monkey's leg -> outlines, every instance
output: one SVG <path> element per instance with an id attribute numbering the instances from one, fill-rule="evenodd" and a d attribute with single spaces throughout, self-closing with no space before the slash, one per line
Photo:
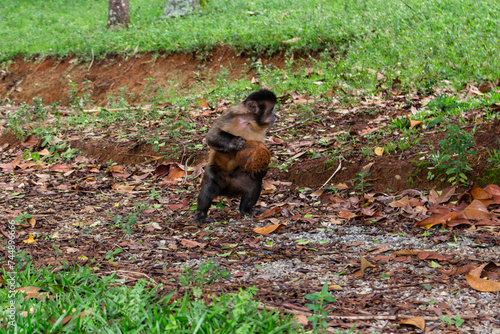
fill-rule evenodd
<path id="1" fill-rule="evenodd" d="M 213 166 L 207 166 L 205 172 L 204 180 L 203 180 L 201 189 L 198 197 L 197 206 L 197 210 L 194 219 L 196 222 L 201 223 L 206 220 L 208 211 L 211 205 L 214 198 L 218 196 L 221 192 L 221 186 L 217 179 L 217 169 Z"/>
<path id="2" fill-rule="evenodd" d="M 244 182 L 246 186 L 244 192 L 243 190 L 239 208 L 240 212 L 246 215 L 252 215 L 252 208 L 257 202 L 259 198 L 261 192 L 262 184 L 262 179 L 260 178 L 255 179 L 251 177 L 247 174 Z"/>

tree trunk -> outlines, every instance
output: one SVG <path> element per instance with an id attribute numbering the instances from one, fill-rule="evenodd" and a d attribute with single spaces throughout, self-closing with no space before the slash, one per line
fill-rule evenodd
<path id="1" fill-rule="evenodd" d="M 192 12 L 196 9 L 200 7 L 200 0 L 165 0 L 164 11 L 160 18 L 169 18 L 187 15 Z"/>
<path id="2" fill-rule="evenodd" d="M 130 21 L 129 12 L 129 0 L 108 0 L 108 26 L 107 24 L 108 29 L 115 29 L 127 28 Z"/>

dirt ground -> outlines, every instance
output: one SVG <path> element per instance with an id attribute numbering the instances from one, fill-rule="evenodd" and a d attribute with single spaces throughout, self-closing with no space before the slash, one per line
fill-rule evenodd
<path id="1" fill-rule="evenodd" d="M 340 108 L 336 105 L 317 105 L 315 121 L 281 117 L 271 132 L 268 144 L 274 158 L 258 205 L 263 213 L 256 217 L 244 217 L 237 212 L 238 199 L 221 200 L 210 212 L 211 221 L 203 225 L 193 224 L 192 217 L 202 170 L 209 148 L 180 153 L 168 159 L 163 158 L 173 140 L 164 138 L 167 145 L 157 152 L 147 143 L 115 139 L 118 127 L 110 126 L 105 134 L 72 131 L 62 134 L 81 153 L 65 163 L 39 164 L 20 158 L 24 150 L 42 151 L 40 138 L 30 138 L 22 142 L 5 129 L 6 115 L 16 109 L 16 104 L 41 97 L 45 104 L 60 102 L 69 114 L 68 75 L 78 84 L 88 80 L 93 87 L 92 100 L 102 107 L 110 94 L 118 94 L 122 87 L 135 94 L 139 105 L 148 78 L 153 78 L 156 84 L 186 91 L 199 79 L 198 71 L 209 81 L 220 68 L 230 69 L 230 78 L 253 77 L 250 58 L 221 47 L 203 59 L 193 55 L 176 55 L 158 58 L 148 54 L 124 59 L 118 56 L 82 64 L 72 59 L 38 59 L 31 63 L 17 58 L 1 76 L 0 99 L 9 102 L 0 108 L 2 134 L 0 138 L 0 210 L 5 213 L 0 222 L 2 232 L 8 221 L 28 212 L 34 219 L 22 223 L 18 230 L 19 248 L 31 255 L 36 266 L 59 266 L 63 263 L 91 265 L 100 276 L 115 272 L 130 285 L 142 277 L 163 284 L 165 294 L 177 287 L 172 282 L 186 266 L 193 268 L 210 258 L 233 273 L 232 279 L 207 289 L 207 295 L 223 291 L 236 291 L 239 287 L 256 286 L 263 304 L 296 315 L 300 322 L 309 314 L 304 296 L 321 290 L 325 281 L 338 301 L 327 306 L 330 330 L 354 326 L 365 333 L 500 333 L 499 290 L 479 291 L 472 281 L 473 270 L 485 266 L 490 282 L 498 282 L 500 258 L 500 195 L 494 185 L 499 179 L 485 174 L 484 150 L 496 147 L 500 126 L 494 122 L 476 124 L 475 148 L 480 154 L 471 160 L 470 187 L 450 188 L 448 184 L 427 179 L 428 169 L 418 164 L 422 156 L 418 146 L 403 152 L 380 156 L 362 151 L 367 144 L 366 134 L 383 130 L 391 118 L 403 115 L 406 110 L 420 107 L 422 98 L 415 98 L 408 104 L 408 96 L 397 95 L 389 99 Z M 423 219 L 459 213 L 427 229 L 418 225 Z M 282 102 L 279 112 L 286 114 L 300 102 L 292 96 Z M 426 131 L 425 140 L 435 144 L 447 134 L 440 131 Z M 183 148 L 189 142 L 204 142 L 201 132 L 176 141 Z M 481 217 L 468 215 L 475 200 L 485 201 Z M 284 65 L 284 55 L 279 54 L 271 58 L 261 57 L 263 64 Z M 363 169 L 370 172 L 361 191 L 355 179 Z M 378 146 L 398 138 L 395 133 L 379 137 Z M 322 186 L 329 178 L 338 191 L 325 190 Z M 190 120 L 206 127 L 210 119 L 199 117 Z M 473 187 L 484 189 L 487 198 L 479 198 Z M 267 235 L 256 227 L 275 229 Z M 348 133 L 348 144 L 338 138 Z M 343 158 L 330 155 L 335 148 Z M 34 243 L 22 242 L 32 234 Z M 457 326 L 457 318 L 466 321 Z"/>

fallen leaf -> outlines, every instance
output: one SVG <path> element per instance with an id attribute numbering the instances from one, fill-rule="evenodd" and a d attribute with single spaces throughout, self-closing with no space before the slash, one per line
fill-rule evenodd
<path id="1" fill-rule="evenodd" d="M 487 219 L 492 217 L 492 214 L 490 213 L 482 202 L 478 200 L 473 200 L 471 204 L 466 208 L 462 211 L 468 219 L 475 220 Z"/>
<path id="2" fill-rule="evenodd" d="M 350 219 L 356 216 L 356 214 L 348 211 L 342 211 L 341 212 L 340 211 L 338 215 L 340 218 L 349 219 Z"/>
<path id="3" fill-rule="evenodd" d="M 360 270 L 356 271 L 353 275 L 356 277 L 361 277 L 364 273 L 367 268 L 375 268 L 376 266 L 367 261 L 362 255 L 360 259 L 361 263 L 361 267 Z"/>
<path id="4" fill-rule="evenodd" d="M 459 214 L 455 212 L 451 212 L 451 213 L 443 215 L 437 216 L 432 216 L 423 220 L 424 221 L 417 222 L 416 225 L 422 227 L 429 228 L 436 225 L 441 225 L 446 228 L 448 222 L 453 219 L 455 219 L 458 215 Z"/>
<path id="5" fill-rule="evenodd" d="M 455 193 L 456 186 L 452 186 L 443 190 L 441 195 L 437 198 L 437 204 L 439 204 L 447 202 Z"/>
<path id="6" fill-rule="evenodd" d="M 38 139 L 33 135 L 29 135 L 25 142 L 21 145 L 27 148 L 32 148 L 38 145 Z"/>
<path id="7" fill-rule="evenodd" d="M 384 152 L 384 148 L 382 147 L 376 147 L 374 151 L 377 156 L 382 156 Z"/>
<path id="8" fill-rule="evenodd" d="M 402 324 L 415 326 L 416 327 L 423 331 L 425 330 L 425 325 L 426 327 L 425 320 L 423 317 L 414 317 L 416 318 L 404 319 L 400 320 L 401 325 Z"/>
<path id="9" fill-rule="evenodd" d="M 207 102 L 204 98 L 199 98 L 197 101 L 198 105 L 202 108 L 209 108 L 209 106 Z"/>
<path id="10" fill-rule="evenodd" d="M 267 218 L 274 215 L 275 214 L 281 212 L 281 208 L 279 207 L 276 207 L 269 209 L 262 213 L 263 214 L 257 215 L 256 214 L 255 218 L 260 219 Z"/>
<path id="11" fill-rule="evenodd" d="M 391 254 L 393 256 L 413 256 L 417 255 L 422 252 L 423 252 L 422 250 L 414 249 L 406 249 L 402 250 L 396 251 Z"/>
<path id="12" fill-rule="evenodd" d="M 261 227 L 257 227 L 253 229 L 253 231 L 259 234 L 266 235 L 275 231 L 277 232 L 286 228 L 287 224 L 286 222 L 277 224 L 271 225 L 269 225 Z"/>
<path id="13" fill-rule="evenodd" d="M 204 243 L 200 243 L 195 241 L 185 239 L 181 239 L 180 243 L 186 247 L 188 248 L 192 248 L 197 247 L 203 248 L 208 244 Z"/>
<path id="14" fill-rule="evenodd" d="M 492 91 L 495 87 L 493 83 L 489 82 L 485 82 L 478 87 L 480 88 L 478 88 L 481 93 L 486 93 Z"/>
<path id="15" fill-rule="evenodd" d="M 309 322 L 309 321 L 306 315 L 300 314 L 296 314 L 295 316 L 295 320 L 301 325 L 306 326 Z"/>
<path id="16" fill-rule="evenodd" d="M 54 172 L 61 172 L 65 173 L 71 171 L 72 169 L 69 165 L 61 164 L 56 164 L 50 167 L 49 166 L 49 171 Z"/>
<path id="17" fill-rule="evenodd" d="M 111 183 L 112 188 L 118 191 L 129 192 L 134 191 L 132 190 L 136 187 L 134 186 L 122 185 L 116 184 L 112 182 Z"/>
<path id="18" fill-rule="evenodd" d="M 35 241 L 32 235 L 31 234 L 30 232 L 29 234 L 29 238 L 25 240 L 23 240 L 23 242 L 29 244 L 31 243 L 35 243 Z"/>
<path id="19" fill-rule="evenodd" d="M 480 278 L 483 270 L 489 263 L 485 263 L 479 267 L 470 271 L 466 276 L 467 281 L 472 288 L 478 291 L 487 292 L 500 292 L 500 282 Z"/>

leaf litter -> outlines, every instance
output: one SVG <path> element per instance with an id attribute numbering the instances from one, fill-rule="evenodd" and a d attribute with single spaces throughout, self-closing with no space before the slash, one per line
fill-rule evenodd
<path id="1" fill-rule="evenodd" d="M 241 216 L 237 211 L 237 200 L 220 198 L 211 210 L 212 222 L 201 226 L 194 225 L 191 219 L 207 150 L 188 165 L 184 159 L 163 161 L 144 145 L 141 152 L 152 159 L 123 158 L 121 163 L 110 166 L 105 163 L 110 155 L 120 156 L 122 142 L 108 148 L 105 136 L 94 133 L 61 133 L 85 153 L 67 161 L 49 164 L 26 161 L 22 154 L 25 147 L 30 147 L 44 156 L 48 153 L 32 135 L 23 144 L 4 134 L 1 138 L 0 204 L 5 215 L 0 231 L 5 235 L 6 221 L 28 213 L 32 216 L 21 221 L 17 230 L 18 247 L 31 255 L 36 266 L 60 266 L 63 261 L 85 265 L 91 262 L 99 274 L 115 273 L 130 285 L 146 275 L 157 283 L 164 283 L 164 290 L 175 289 L 170 280 L 179 276 L 183 268 L 196 266 L 210 258 L 233 273 L 233 279 L 207 288 L 206 296 L 247 286 L 257 286 L 258 296 L 266 307 L 292 313 L 305 325 L 309 314 L 304 296 L 321 290 L 326 281 L 337 301 L 328 306 L 328 326 L 347 329 L 356 323 L 356 329 L 371 332 L 384 330 L 390 321 L 392 332 L 413 332 L 415 328 L 432 332 L 474 331 L 478 333 L 492 333 L 499 328 L 500 186 L 492 184 L 469 188 L 446 187 L 438 183 L 422 182 L 417 189 L 406 189 L 403 160 L 410 160 L 415 153 L 410 150 L 399 157 L 379 152 L 368 161 L 358 153 L 365 135 L 384 128 L 394 112 L 410 117 L 395 108 L 399 97 L 391 99 L 368 101 L 345 113 L 328 106 L 316 105 L 319 121 L 303 121 L 290 117 L 278 123 L 268 144 L 276 159 L 275 165 L 288 164 L 282 169 L 275 167 L 270 170 L 258 205 L 263 211 L 253 218 Z M 336 139 L 345 133 L 360 140 L 341 148 L 347 167 L 331 179 L 332 191 L 321 186 L 338 166 L 326 167 L 326 152 L 339 148 Z M 285 111 L 295 105 L 316 103 L 314 98 L 292 91 L 282 107 Z M 360 192 L 354 188 L 353 178 L 360 170 L 371 173 L 369 181 L 376 183 Z M 205 124 L 214 114 L 205 100 L 198 100 L 196 121 Z M 442 321 L 442 316 L 466 320 L 458 329 Z M 382 114 L 375 116 L 360 112 L 380 108 Z M 386 93 L 398 95 L 397 81 Z M 429 133 L 435 142 L 441 138 L 439 133 Z M 203 133 L 188 140 L 202 142 Z M 291 129 L 303 133 L 298 137 L 289 134 Z M 390 162 L 393 172 L 381 169 Z M 54 245 L 58 246 L 62 253 L 54 254 Z M 467 94 L 478 94 L 468 87 Z M 2 113 L 10 112 L 7 106 L 2 108 Z"/>

